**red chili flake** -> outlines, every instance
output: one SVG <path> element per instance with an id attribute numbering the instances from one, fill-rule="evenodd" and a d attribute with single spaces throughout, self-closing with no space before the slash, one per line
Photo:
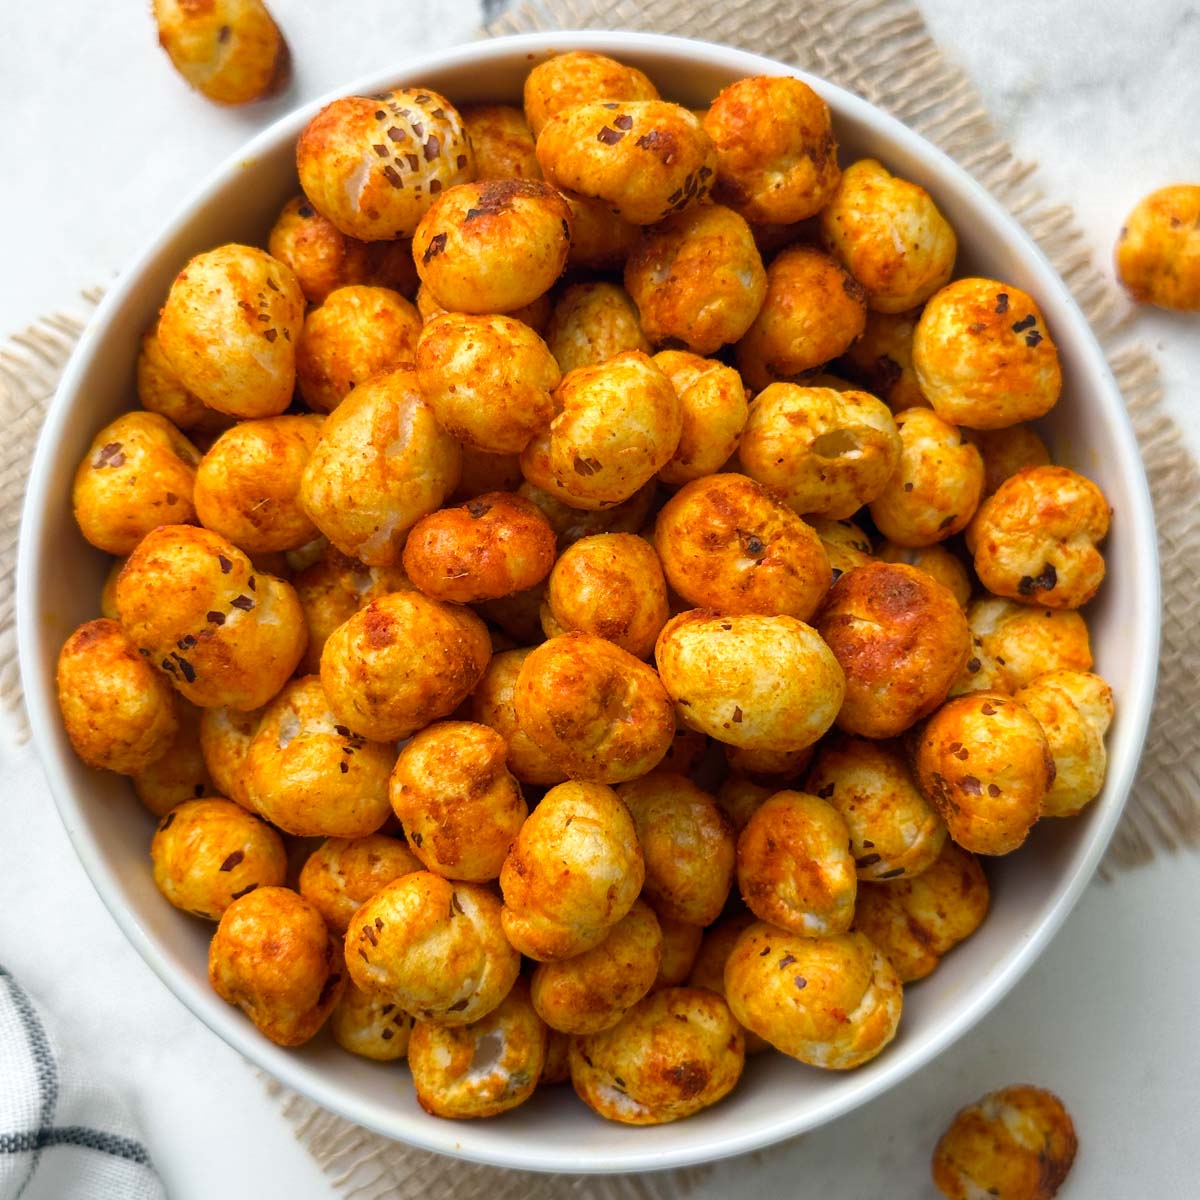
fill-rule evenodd
<path id="1" fill-rule="evenodd" d="M 236 850 L 229 854 L 219 867 L 219 872 L 227 872 L 231 871 L 241 863 L 245 859 L 245 854 L 243 850 Z"/>
<path id="2" fill-rule="evenodd" d="M 1037 576 L 1025 576 L 1020 579 L 1018 585 L 1019 594 L 1027 596 L 1038 590 L 1046 591 L 1052 590 L 1057 584 L 1057 575 L 1055 567 L 1050 563 L 1044 563 L 1042 572 Z"/>
<path id="3" fill-rule="evenodd" d="M 369 940 L 373 947 L 378 946 L 378 938 L 375 930 L 369 925 L 365 925 L 361 927 L 362 929 L 362 936 Z"/>
<path id="4" fill-rule="evenodd" d="M 740 707 L 735 705 L 734 711 L 732 717 L 732 721 L 735 723 L 742 723 L 743 717 L 743 713 Z"/>
<path id="5" fill-rule="evenodd" d="M 798 960 L 790 953 L 781 958 L 778 965 L 779 969 L 784 969 Z"/>
<path id="6" fill-rule="evenodd" d="M 318 997 L 317 1006 L 319 1008 L 327 1002 L 337 985 L 340 981 L 341 977 L 340 973 L 334 973 L 329 975 L 323 985 Z"/>
<path id="7" fill-rule="evenodd" d="M 1009 297 L 1008 293 L 1002 292 L 997 294 L 996 301 L 995 314 L 1002 315 L 1008 311 L 1009 303 Z"/>
<path id="8" fill-rule="evenodd" d="M 223 613 L 213 610 L 206 613 L 206 618 L 208 622 L 219 626 L 224 624 L 226 619 Z"/>
<path id="9" fill-rule="evenodd" d="M 230 602 L 233 607 L 248 612 L 254 608 L 254 600 L 250 597 L 244 594 L 240 594 Z"/>
<path id="10" fill-rule="evenodd" d="M 444 232 L 438 234 L 431 238 L 427 248 L 424 252 L 423 256 L 423 263 L 427 265 L 432 259 L 436 257 L 444 251 L 446 244 L 448 235 Z"/>
<path id="11" fill-rule="evenodd" d="M 424 145 L 423 149 L 424 157 L 427 162 L 433 161 L 439 155 L 441 147 L 440 138 L 435 135 L 431 135 Z"/>
<path id="12" fill-rule="evenodd" d="M 1012 324 L 1011 328 L 1014 333 L 1020 333 L 1036 325 L 1037 319 L 1032 313 Z"/>
<path id="13" fill-rule="evenodd" d="M 122 442 L 113 442 L 107 444 L 100 449 L 92 463 L 93 468 L 98 469 L 106 467 L 118 467 L 124 464 L 126 458 L 123 452 Z"/>
<path id="14" fill-rule="evenodd" d="M 164 831 L 168 829 L 176 818 L 177 814 L 174 810 L 167 814 L 159 826 L 159 831 Z"/>
<path id="15" fill-rule="evenodd" d="M 759 557 L 765 553 L 766 545 L 756 534 L 747 532 L 742 530 L 736 530 L 737 535 L 744 543 L 744 548 L 747 554 L 752 556 Z"/>
<path id="16" fill-rule="evenodd" d="M 597 140 L 607 145 L 613 145 L 621 141 L 626 134 L 613 129 L 605 124 L 597 134 Z"/>
<path id="17" fill-rule="evenodd" d="M 631 129 L 633 124 L 633 118 L 626 114 L 622 114 L 614 119 L 613 124 L 616 128 L 623 131 L 627 131 Z"/>
<path id="18" fill-rule="evenodd" d="M 224 574 L 228 574 L 232 568 L 232 562 L 227 558 L 224 555 L 218 554 L 218 560 L 221 571 Z"/>
<path id="19" fill-rule="evenodd" d="M 636 144 L 638 148 L 658 152 L 664 165 L 670 165 L 674 160 L 677 147 L 675 137 L 671 134 L 660 130 L 654 129 L 638 138 Z"/>
<path id="20" fill-rule="evenodd" d="M 235 900 L 239 899 L 255 890 L 259 886 L 257 882 L 253 882 L 231 895 L 231 899 Z"/>

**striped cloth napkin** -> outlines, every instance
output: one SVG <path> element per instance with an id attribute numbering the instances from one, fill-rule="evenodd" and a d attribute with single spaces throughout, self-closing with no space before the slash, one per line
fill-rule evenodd
<path id="1" fill-rule="evenodd" d="M 0 1200 L 165 1200 L 166 1194 L 128 1113 L 118 1098 L 76 1071 L 71 1061 L 63 1061 L 34 1004 L 19 983 L 0 964 Z"/>

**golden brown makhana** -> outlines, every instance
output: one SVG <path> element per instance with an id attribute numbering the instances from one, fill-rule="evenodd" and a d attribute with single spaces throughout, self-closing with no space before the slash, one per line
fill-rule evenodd
<path id="1" fill-rule="evenodd" d="M 817 1068 L 849 1070 L 885 1052 L 900 1023 L 904 991 L 981 925 L 991 898 L 978 856 L 1013 853 L 1041 818 L 1074 816 L 1102 791 L 1113 693 L 1094 668 L 1086 605 L 1102 584 L 1110 505 L 1098 486 L 1054 459 L 1042 425 L 1064 384 L 1052 330 L 1033 296 L 998 279 L 952 278 L 958 242 L 935 197 L 874 159 L 840 163 L 831 112 L 818 91 L 788 76 L 737 80 L 695 111 L 670 102 L 638 68 L 589 51 L 532 57 L 521 106 L 479 94 L 468 107 L 422 86 L 336 100 L 311 118 L 297 144 L 297 181 L 261 248 L 228 242 L 181 262 L 156 322 L 130 334 L 136 410 L 99 415 L 71 496 L 83 539 L 110 556 L 99 611 L 66 638 L 56 669 L 65 732 L 83 764 L 129 775 L 146 820 L 150 872 L 170 904 L 216 924 L 208 956 L 211 986 L 279 1045 L 300 1045 L 328 1022 L 337 1047 L 382 1064 L 407 1059 L 420 1105 L 442 1119 L 489 1118 L 564 1080 L 600 1116 L 633 1125 L 675 1121 L 717 1103 L 738 1083 L 746 1055 L 778 1051 Z M 1069 1118 L 1032 1089 L 1009 1089 L 961 1113 L 934 1158 L 937 1185 L 954 1198 L 997 1187 L 1033 1200 L 1029 1131 L 1043 1138 L 1056 1181 L 1070 1164 Z M 232 104 L 269 91 L 286 49 L 257 0 L 214 0 L 207 15 L 157 0 L 164 45 L 184 75 L 212 98 Z M 1192 200 L 1172 192 L 1141 206 L 1123 235 L 1117 261 L 1135 297 L 1187 308 L 1194 253 L 1162 220 Z"/>

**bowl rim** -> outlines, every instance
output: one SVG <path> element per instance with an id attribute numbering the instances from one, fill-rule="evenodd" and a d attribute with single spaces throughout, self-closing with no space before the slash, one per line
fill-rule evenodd
<path id="1" fill-rule="evenodd" d="M 50 404 L 37 443 L 21 515 L 16 594 L 18 652 L 32 739 L 75 853 L 118 927 L 167 988 L 199 1019 L 248 1060 L 319 1105 L 387 1137 L 448 1156 L 496 1166 L 544 1172 L 600 1174 L 663 1170 L 714 1161 L 771 1145 L 835 1119 L 888 1090 L 932 1060 L 975 1025 L 1011 990 L 1058 932 L 1096 870 L 1123 811 L 1140 760 L 1154 696 L 1160 638 L 1161 586 L 1153 508 L 1137 441 L 1109 365 L 1078 304 L 1039 246 L 1000 202 L 950 156 L 886 112 L 844 88 L 784 62 L 743 49 L 670 35 L 627 31 L 555 30 L 486 39 L 410 56 L 337 87 L 279 117 L 218 165 L 170 216 L 108 291 L 80 338 Z M 394 1113 L 404 1132 L 384 1125 L 369 1104 L 341 1103 L 326 1096 L 306 1060 L 266 1041 L 236 1009 L 201 994 L 178 974 L 133 910 L 123 904 L 116 874 L 76 818 L 82 808 L 47 729 L 58 713 L 55 689 L 40 667 L 37 601 L 44 515 L 58 498 L 52 487 L 56 453 L 79 384 L 100 347 L 110 317 L 130 298 L 147 266 L 181 226 L 190 221 L 228 181 L 287 138 L 292 140 L 323 105 L 348 94 L 373 94 L 421 72 L 443 71 L 487 59 L 581 48 L 619 56 L 629 51 L 703 61 L 737 76 L 786 73 L 800 79 L 944 177 L 949 174 L 970 203 L 988 211 L 1067 308 L 1076 327 L 1071 331 L 1096 386 L 1091 396 L 1117 434 L 1120 474 L 1128 485 L 1132 504 L 1121 520 L 1132 528 L 1132 553 L 1152 621 L 1133 633 L 1142 639 L 1129 697 L 1124 699 L 1122 716 L 1132 730 L 1131 751 L 1109 783 L 1114 797 L 1089 832 L 1087 850 L 1028 939 L 1004 959 L 987 988 L 931 1034 L 807 1118 L 789 1118 L 786 1111 L 747 1130 L 713 1138 L 700 1150 L 639 1150 L 635 1144 L 601 1162 L 583 1161 L 578 1146 L 545 1144 L 535 1160 L 521 1144 L 474 1146 L 469 1122 L 413 1121 Z"/>

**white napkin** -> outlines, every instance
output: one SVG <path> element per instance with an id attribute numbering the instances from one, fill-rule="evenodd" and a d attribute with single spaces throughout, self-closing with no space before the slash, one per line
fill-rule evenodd
<path id="1" fill-rule="evenodd" d="M 16 980 L 0 964 L 0 1200 L 165 1200 L 165 1192 L 129 1115 L 119 1099 L 79 1073 L 71 1061 L 63 1061 L 35 1006 Z"/>

